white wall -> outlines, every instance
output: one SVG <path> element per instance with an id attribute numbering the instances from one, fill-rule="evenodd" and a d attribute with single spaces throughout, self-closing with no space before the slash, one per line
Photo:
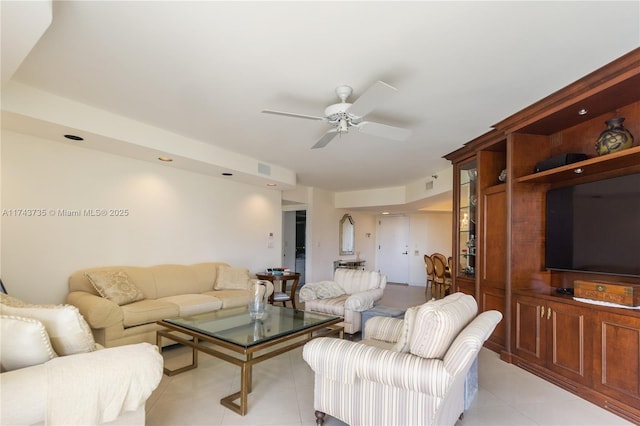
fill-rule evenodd
<path id="1" fill-rule="evenodd" d="M 339 237 L 338 224 L 343 213 L 333 207 L 333 192 L 312 187 L 307 213 L 307 243 L 306 253 L 307 259 L 306 282 L 312 282 L 331 279 L 333 275 L 333 261 L 338 257 L 338 243 Z"/>
<path id="2" fill-rule="evenodd" d="M 424 254 L 430 254 L 438 252 L 448 256 L 452 255 L 452 212 L 433 212 L 424 214 L 414 214 L 410 216 L 410 235 L 409 252 L 410 254 L 409 285 L 416 285 L 425 286 L 426 282 L 426 273 L 424 263 Z"/>
<path id="3" fill-rule="evenodd" d="M 9 293 L 33 303 L 63 303 L 67 292 L 67 278 L 73 271 L 87 267 L 105 265 L 151 265 L 163 263 L 192 263 L 208 261 L 222 261 L 249 268 L 253 274 L 281 261 L 282 218 L 280 192 L 133 159 L 3 130 L 1 142 L 1 199 L 2 217 L 1 254 L 2 278 Z M 125 209 L 128 216 L 86 216 L 84 209 Z M 15 216 L 16 209 L 43 209 L 47 216 Z M 269 232 L 274 232 L 274 248 L 266 248 Z M 61 216 L 62 209 L 80 212 L 80 216 Z"/>

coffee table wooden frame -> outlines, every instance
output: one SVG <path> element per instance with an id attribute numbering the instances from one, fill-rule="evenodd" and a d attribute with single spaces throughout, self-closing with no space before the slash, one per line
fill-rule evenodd
<path id="1" fill-rule="evenodd" d="M 301 346 L 314 338 L 339 334 L 340 338 L 344 338 L 344 328 L 335 324 L 342 322 L 343 318 L 336 319 L 266 341 L 247 347 L 236 344 L 161 320 L 157 323 L 167 329 L 157 329 L 157 346 L 162 354 L 162 337 L 192 348 L 192 360 L 190 365 L 171 370 L 165 367 L 164 373 L 171 376 L 196 368 L 198 364 L 198 350 L 241 367 L 241 380 L 240 391 L 220 399 L 222 405 L 243 416 L 247 413 L 248 405 L 248 395 L 252 390 L 252 367 L 256 364 Z M 203 341 L 228 350 L 233 353 L 224 353 L 214 347 L 204 346 Z M 193 340 L 186 339 L 173 333 L 185 334 L 193 338 Z M 260 354 L 255 353 L 265 350 L 270 350 Z M 240 399 L 239 404 L 233 401 Z M 272 347 L 283 344 L 284 346 Z"/>

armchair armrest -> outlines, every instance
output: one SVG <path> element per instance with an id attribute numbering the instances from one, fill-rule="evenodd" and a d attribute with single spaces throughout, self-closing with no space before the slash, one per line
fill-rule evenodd
<path id="1" fill-rule="evenodd" d="M 345 301 L 345 309 L 357 312 L 361 312 L 370 309 L 374 306 L 375 302 L 379 300 L 383 297 L 383 289 L 377 288 L 351 294 Z"/>
<path id="2" fill-rule="evenodd" d="M 396 352 L 384 349 L 372 347 L 372 351 L 368 355 L 366 362 L 357 363 L 357 377 L 363 380 L 375 382 L 385 385 L 422 393 L 434 396 L 441 397 L 445 395 L 453 378 L 445 369 L 442 360 L 422 358 L 408 353 Z"/>
<path id="3" fill-rule="evenodd" d="M 365 325 L 365 335 L 367 339 L 382 341 L 392 343 L 398 342 L 402 332 L 405 320 L 397 318 L 380 316 L 375 316 L 368 320 Z"/>
<path id="4" fill-rule="evenodd" d="M 352 384 L 356 377 L 356 365 L 361 362 L 366 353 L 372 348 L 356 342 L 328 337 L 319 337 L 305 344 L 303 348 L 303 358 L 316 373 L 330 378 L 339 382 Z"/>
<path id="5" fill-rule="evenodd" d="M 453 377 L 445 369 L 442 360 L 436 359 L 426 359 L 407 353 L 402 353 L 365 345 L 360 343 L 332 338 L 317 338 L 306 344 L 303 350 L 303 357 L 315 373 L 343 383 L 352 384 L 358 379 L 375 382 L 390 386 L 441 397 L 445 394 Z"/>
<path id="6" fill-rule="evenodd" d="M 67 303 L 76 306 L 91 328 L 96 329 L 106 328 L 119 323 L 123 323 L 123 312 L 119 305 L 105 298 L 83 291 L 75 291 L 69 293 L 67 297 Z"/>
<path id="7" fill-rule="evenodd" d="M 126 411 L 135 411 L 144 405 L 146 401 L 159 384 L 163 374 L 163 359 L 156 346 L 146 343 L 142 343 L 104 349 L 97 351 L 52 359 L 46 363 L 47 379 L 46 424 L 52 425 L 61 424 L 99 424 L 109 422 L 115 419 Z"/>
<path id="8" fill-rule="evenodd" d="M 99 424 L 113 420 L 126 411 L 135 411 L 142 406 L 160 382 L 163 372 L 163 361 L 155 346 L 145 343 L 104 349 L 97 351 L 54 358 L 46 363 L 2 373 L 0 379 L 2 390 L 0 394 L 0 424 L 41 424 L 56 425 L 79 424 Z"/>

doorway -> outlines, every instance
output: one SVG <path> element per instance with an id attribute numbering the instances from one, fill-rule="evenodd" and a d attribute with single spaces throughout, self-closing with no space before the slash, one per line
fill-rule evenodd
<path id="1" fill-rule="evenodd" d="M 306 242 L 306 210 L 297 210 L 295 211 L 287 211 L 283 212 L 283 246 L 282 261 L 283 267 L 287 268 L 300 274 L 299 287 L 305 283 Z"/>
<path id="2" fill-rule="evenodd" d="M 409 240 L 409 231 L 410 221 L 408 216 L 381 216 L 378 222 L 378 250 L 377 263 L 379 271 L 387 276 L 388 282 L 408 284 L 409 280 L 409 256 L 408 252 Z"/>

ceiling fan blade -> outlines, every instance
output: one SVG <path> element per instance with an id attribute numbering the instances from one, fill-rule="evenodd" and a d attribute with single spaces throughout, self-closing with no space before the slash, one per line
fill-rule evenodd
<path id="1" fill-rule="evenodd" d="M 312 149 L 316 149 L 325 147 L 338 133 L 338 129 L 332 129 L 327 132 L 317 143 L 312 146 Z"/>
<path id="2" fill-rule="evenodd" d="M 400 141 L 404 141 L 408 139 L 412 134 L 411 130 L 403 128 L 395 127 L 378 123 L 372 122 L 362 122 L 356 127 L 363 133 L 384 138 L 389 139 Z"/>
<path id="3" fill-rule="evenodd" d="M 313 116 L 301 114 L 284 112 L 272 110 L 263 110 L 260 112 L 270 114 L 287 116 L 291 117 L 308 119 L 315 120 L 327 120 L 323 117 Z"/>
<path id="4" fill-rule="evenodd" d="M 390 98 L 397 92 L 397 89 L 381 81 L 378 81 L 366 90 L 353 104 L 348 111 L 351 114 L 358 117 L 363 117 Z"/>

